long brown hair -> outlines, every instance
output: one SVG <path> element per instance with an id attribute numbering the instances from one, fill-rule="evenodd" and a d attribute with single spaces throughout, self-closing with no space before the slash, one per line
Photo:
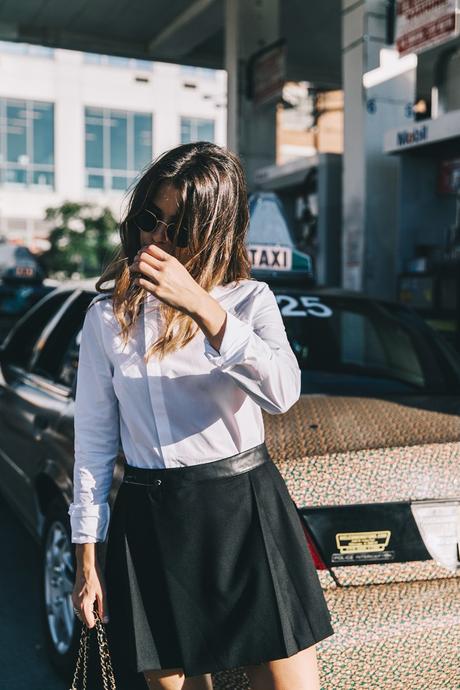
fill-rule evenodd
<path id="1" fill-rule="evenodd" d="M 179 192 L 179 219 L 188 229 L 188 250 L 191 256 L 183 265 L 199 285 L 208 292 L 214 287 L 250 277 L 250 263 L 245 243 L 249 222 L 246 179 L 239 159 L 225 148 L 208 142 L 197 142 L 178 146 L 157 157 L 143 172 L 130 193 L 127 207 L 119 227 L 121 244 L 115 255 L 96 283 L 96 291 L 111 292 L 114 315 L 121 327 L 120 335 L 126 345 L 130 331 L 139 315 L 139 308 L 148 291 L 142 286 L 134 284 L 128 267 L 141 247 L 139 230 L 133 229 L 132 218 L 142 209 L 147 208 L 162 183 L 172 183 Z M 160 313 L 164 327 L 163 333 L 147 350 L 145 362 L 154 354 L 160 358 L 185 346 L 197 334 L 198 326 L 191 317 L 160 301 Z M 114 287 L 104 290 L 101 284 L 114 279 Z M 176 257 L 181 249 L 176 247 Z"/>

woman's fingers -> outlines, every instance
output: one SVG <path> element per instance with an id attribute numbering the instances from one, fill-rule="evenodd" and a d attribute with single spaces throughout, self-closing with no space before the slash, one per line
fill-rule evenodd
<path id="1" fill-rule="evenodd" d="M 105 593 L 101 591 L 100 593 L 96 593 L 97 610 L 100 617 L 104 624 L 109 622 L 108 608 L 106 602 L 106 598 Z"/>
<path id="2" fill-rule="evenodd" d="M 133 265 L 141 260 L 147 261 L 159 270 L 160 270 L 164 267 L 166 263 L 170 263 L 172 261 L 178 261 L 178 259 L 155 245 L 149 245 L 138 250 L 133 260 Z"/>
<path id="3" fill-rule="evenodd" d="M 170 254 L 154 244 L 151 244 L 138 251 L 138 254 L 146 253 L 155 258 L 155 257 L 162 262 L 166 261 L 170 261 L 172 257 Z"/>
<path id="4" fill-rule="evenodd" d="M 76 580 L 72 594 L 72 602 L 76 616 L 89 628 L 93 628 L 96 623 L 96 616 L 97 614 L 104 623 L 108 622 L 108 611 L 106 603 L 105 586 L 104 578 L 97 566 L 88 576 L 83 576 L 82 572 L 77 572 Z"/>
<path id="5" fill-rule="evenodd" d="M 135 261 L 128 267 L 131 273 L 140 273 L 153 279 L 158 282 L 159 271 L 162 270 L 158 266 L 158 260 L 153 260 L 157 263 L 149 263 L 149 261 L 142 260 L 140 261 Z"/>
<path id="6" fill-rule="evenodd" d="M 139 270 L 145 275 L 150 278 L 152 278 L 158 281 L 159 271 L 157 268 L 150 264 L 144 261 L 140 261 L 142 262 L 139 262 Z"/>
<path id="7" fill-rule="evenodd" d="M 86 623 L 85 618 L 83 607 L 83 592 L 76 583 L 74 589 L 72 593 L 72 601 L 74 612 L 77 617 L 81 622 Z"/>
<path id="8" fill-rule="evenodd" d="M 142 260 L 160 271 L 165 265 L 165 261 L 153 255 L 150 252 L 144 251 L 139 254 L 139 255 L 135 257 L 134 262 L 139 264 Z"/>
<path id="9" fill-rule="evenodd" d="M 142 278 L 140 277 L 135 279 L 135 283 L 146 289 L 148 291 L 157 296 L 161 299 L 157 292 L 159 286 L 158 282 L 152 280 L 148 278 Z"/>
<path id="10" fill-rule="evenodd" d="M 83 601 L 81 606 L 83 622 L 88 626 L 86 627 L 93 628 L 95 625 L 95 617 L 93 611 L 94 599 L 92 602 L 88 596 Z"/>

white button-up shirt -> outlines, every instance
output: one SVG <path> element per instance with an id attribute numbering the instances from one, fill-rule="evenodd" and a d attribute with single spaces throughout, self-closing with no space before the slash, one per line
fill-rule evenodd
<path id="1" fill-rule="evenodd" d="M 249 279 L 214 287 L 210 292 L 228 314 L 220 352 L 213 348 L 201 330 L 186 346 L 160 360 L 153 355 L 146 364 L 143 357 L 149 345 L 157 339 L 161 330 L 158 298 L 148 292 L 126 346 L 122 342 L 110 298 L 96 296 L 87 310 L 82 328 L 76 390 L 74 428 L 75 432 L 74 495 L 70 507 L 72 543 L 105 541 L 110 517 L 108 498 L 120 442 L 129 465 L 146 468 L 167 468 L 204 463 L 228 457 L 256 446 L 265 440 L 262 408 L 271 414 L 284 413 L 299 399 L 301 376 L 297 360 L 290 346 L 274 293 L 265 282 Z"/>

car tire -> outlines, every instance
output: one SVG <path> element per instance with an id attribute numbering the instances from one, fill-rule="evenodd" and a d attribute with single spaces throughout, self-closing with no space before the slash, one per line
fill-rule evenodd
<path id="1" fill-rule="evenodd" d="M 75 577 L 75 546 L 71 541 L 70 523 L 65 502 L 58 497 L 50 503 L 46 512 L 41 549 L 41 615 L 48 658 L 61 677 L 69 681 L 75 666 L 81 630 L 81 624 L 75 616 L 71 596 L 73 590 Z"/>
<path id="2" fill-rule="evenodd" d="M 41 595 L 42 620 L 48 658 L 57 672 L 70 686 L 75 669 L 82 625 L 73 613 L 71 595 L 74 585 L 74 574 L 76 569 L 75 546 L 71 541 L 70 523 L 65 502 L 58 497 L 50 503 L 46 512 L 41 549 Z M 53 608 L 56 609 L 56 602 L 52 600 L 55 594 L 59 595 L 59 582 L 55 583 L 50 595 L 50 579 L 64 575 L 69 583 L 65 589 L 69 590 L 67 606 L 67 612 L 73 619 L 72 630 L 68 629 L 65 637 L 56 633 L 53 616 Z M 119 659 L 117 664 L 112 660 L 115 672 L 121 687 L 133 690 L 146 690 L 147 686 L 142 672 L 136 673 L 124 668 L 123 659 Z M 90 635 L 88 671 L 89 688 L 102 687 L 100 669 L 99 652 L 95 641 L 96 635 Z M 53 554 L 53 540 L 55 545 Z"/>

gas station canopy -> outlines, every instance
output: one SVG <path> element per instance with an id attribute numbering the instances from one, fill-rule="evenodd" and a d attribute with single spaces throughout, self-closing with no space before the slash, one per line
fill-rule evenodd
<path id="1" fill-rule="evenodd" d="M 59 0 L 0 0 L 0 39 L 44 45 L 49 47 L 70 49 L 222 69 L 224 65 L 225 34 L 224 29 L 225 0 L 74 0 L 70 3 Z M 287 80 L 308 80 L 320 88 L 339 88 L 341 84 L 341 0 L 281 0 L 280 5 L 280 36 L 286 39 L 287 48 L 286 65 Z"/>

